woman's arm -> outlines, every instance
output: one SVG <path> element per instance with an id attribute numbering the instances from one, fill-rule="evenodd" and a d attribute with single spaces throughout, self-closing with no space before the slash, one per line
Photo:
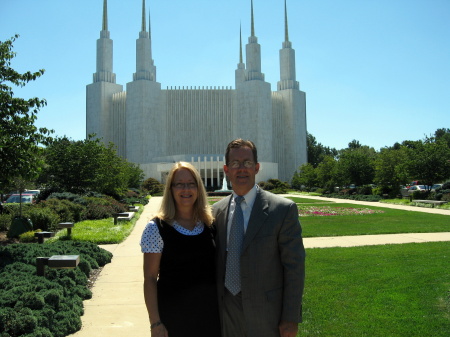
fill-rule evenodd
<path id="1" fill-rule="evenodd" d="M 158 309 L 157 288 L 157 280 L 159 272 L 160 262 L 162 253 L 144 253 L 143 272 L 144 270 L 144 296 L 150 322 L 150 324 L 155 326 L 151 330 L 151 337 L 168 337 L 168 332 L 163 324 L 157 324 L 160 322 L 160 318 Z"/>

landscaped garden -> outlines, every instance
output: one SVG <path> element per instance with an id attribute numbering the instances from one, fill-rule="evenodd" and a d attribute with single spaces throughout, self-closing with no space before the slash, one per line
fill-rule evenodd
<path id="1" fill-rule="evenodd" d="M 112 254 L 96 245 L 120 243 L 129 235 L 143 209 L 142 204 L 138 204 L 139 209 L 131 219 L 115 221 L 112 215 L 127 210 L 128 205 L 104 196 L 84 197 L 66 193 L 56 195 L 37 204 L 21 206 L 17 204 L 7 205 L 0 216 L 0 224 L 2 231 L 0 251 L 0 337 L 26 336 L 31 337 L 62 337 L 78 331 L 81 327 L 81 317 L 83 313 L 83 301 L 92 297 L 91 288 L 100 268 L 111 261 Z M 37 257 L 49 257 L 53 256 L 79 256 L 79 262 L 75 269 L 55 269 L 44 266 L 45 276 L 38 274 Z M 18 238 L 5 238 L 13 219 L 17 217 L 20 211 L 23 217 L 34 219 L 30 223 L 32 227 L 30 231 L 20 234 Z M 42 244 L 36 243 L 35 233 L 40 233 L 42 229 L 54 231 L 55 235 Z M 75 222 L 70 235 L 66 229 L 58 230 L 58 223 L 67 220 Z"/>

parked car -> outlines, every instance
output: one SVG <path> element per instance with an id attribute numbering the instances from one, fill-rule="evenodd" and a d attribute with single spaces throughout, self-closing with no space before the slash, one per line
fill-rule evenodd
<path id="1" fill-rule="evenodd" d="M 437 189 L 442 188 L 443 184 L 434 184 L 431 189 L 431 192 L 435 192 L 436 190 Z"/>
<path id="2" fill-rule="evenodd" d="M 33 203 L 34 201 L 34 196 L 31 194 L 24 194 L 26 193 L 22 194 L 22 199 L 20 199 L 20 194 L 13 194 L 4 202 L 7 203 L 20 203 L 20 200 L 22 200 L 22 203 Z"/>
<path id="3" fill-rule="evenodd" d="M 427 186 L 423 185 L 413 185 L 415 186 L 411 186 L 408 190 L 408 194 L 410 195 L 417 191 L 426 191 L 428 190 Z"/>
<path id="4" fill-rule="evenodd" d="M 35 197 L 36 197 L 40 194 L 40 190 L 27 190 L 23 193 L 26 194 L 31 194 Z"/>

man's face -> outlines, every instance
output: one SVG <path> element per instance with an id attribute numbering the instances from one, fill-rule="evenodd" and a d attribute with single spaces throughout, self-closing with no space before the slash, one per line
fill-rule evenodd
<path id="1" fill-rule="evenodd" d="M 229 161 L 224 167 L 224 171 L 231 183 L 234 192 L 240 196 L 247 194 L 255 184 L 255 177 L 259 170 L 259 163 L 255 163 L 252 151 L 249 147 L 242 147 L 240 148 L 231 148 L 229 154 Z"/>

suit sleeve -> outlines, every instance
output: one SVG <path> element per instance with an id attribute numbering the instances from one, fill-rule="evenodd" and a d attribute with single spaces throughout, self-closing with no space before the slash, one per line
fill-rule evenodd
<path id="1" fill-rule="evenodd" d="M 284 277 L 283 304 L 281 320 L 288 322 L 302 322 L 302 301 L 305 277 L 305 251 L 302 238 L 302 231 L 300 223 L 298 219 L 298 209 L 296 203 L 292 203 L 287 206 L 287 210 L 285 216 L 279 235 L 278 241 L 281 260 L 283 267 Z"/>

